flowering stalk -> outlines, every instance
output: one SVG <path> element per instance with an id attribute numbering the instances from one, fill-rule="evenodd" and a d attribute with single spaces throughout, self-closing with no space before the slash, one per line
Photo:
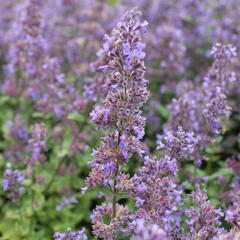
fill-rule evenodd
<path id="1" fill-rule="evenodd" d="M 193 192 L 190 196 L 194 201 L 197 205 L 197 207 L 193 207 L 187 210 L 186 209 L 186 214 L 190 219 L 191 220 L 187 221 L 188 224 L 190 229 L 190 233 L 186 238 L 186 240 L 197 239 L 212 239 L 217 236 L 223 232 L 223 229 L 218 227 L 221 225 L 220 219 L 223 215 L 222 211 L 219 209 L 215 209 L 211 204 L 209 200 L 207 199 L 206 190 L 201 190 L 201 189 L 198 184 L 196 187 L 196 192 Z"/>
<path id="2" fill-rule="evenodd" d="M 116 217 L 128 210 L 118 212 L 122 207 L 117 205 L 118 184 L 120 180 L 121 172 L 121 167 L 127 164 L 134 151 L 140 155 L 144 152 L 141 140 L 144 135 L 145 118 L 141 116 L 140 108 L 147 99 L 149 94 L 146 88 L 148 81 L 144 79 L 145 67 L 143 61 L 145 54 L 143 50 L 145 46 L 141 39 L 141 35 L 145 30 L 147 23 L 142 23 L 138 21 L 140 13 L 136 9 L 126 13 L 122 20 L 112 32 L 111 36 L 105 35 L 106 40 L 100 53 L 101 57 L 105 59 L 105 65 L 99 68 L 105 71 L 108 77 L 104 87 L 107 91 L 106 99 L 101 106 L 97 106 L 91 113 L 92 121 L 97 124 L 99 129 L 110 130 L 102 140 L 102 144 L 98 149 L 93 152 L 94 159 L 90 164 L 92 170 L 87 180 L 87 187 L 86 189 L 102 185 L 109 188 L 112 193 L 112 203 L 111 210 L 106 205 L 106 215 L 111 214 L 111 226 Z M 113 228 L 111 236 L 105 236 L 103 232 L 99 230 L 100 222 L 96 221 L 96 212 L 92 217 L 94 225 L 94 232 L 96 236 L 100 236 L 105 239 L 113 239 L 120 227 L 116 224 Z"/>

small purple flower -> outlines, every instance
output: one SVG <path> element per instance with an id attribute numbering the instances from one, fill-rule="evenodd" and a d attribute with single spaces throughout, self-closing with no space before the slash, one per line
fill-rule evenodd
<path id="1" fill-rule="evenodd" d="M 127 70 L 131 70 L 133 67 L 132 68 L 132 63 L 134 59 L 135 58 L 131 55 L 127 57 L 126 56 L 125 62 L 125 66 Z"/>
<path id="2" fill-rule="evenodd" d="M 77 201 L 76 197 L 72 196 L 73 197 L 63 197 L 63 200 L 56 206 L 56 210 L 59 211 L 68 206 L 72 204 L 76 204 L 78 203 L 78 199 Z"/>
<path id="3" fill-rule="evenodd" d="M 129 55 L 131 52 L 131 47 L 129 42 L 124 43 L 122 44 L 123 54 L 125 55 Z"/>
<path id="4" fill-rule="evenodd" d="M 126 139 L 125 135 L 124 135 L 120 137 L 120 141 L 119 146 L 123 155 L 126 160 L 128 159 L 128 148 L 126 144 Z"/>

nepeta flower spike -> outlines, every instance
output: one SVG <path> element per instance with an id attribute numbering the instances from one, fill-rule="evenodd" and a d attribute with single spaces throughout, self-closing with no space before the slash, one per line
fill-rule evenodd
<path id="1" fill-rule="evenodd" d="M 106 136 L 102 138 L 102 144 L 98 149 L 93 152 L 94 160 L 89 164 L 93 168 L 87 180 L 87 188 L 95 187 L 101 185 L 110 188 L 113 194 L 111 211 L 108 211 L 113 221 L 117 215 L 118 209 L 116 202 L 118 179 L 119 174 L 121 174 L 121 166 L 126 165 L 132 154 L 136 151 L 140 156 L 143 152 L 143 147 L 141 141 L 144 135 L 145 118 L 141 116 L 140 108 L 146 101 L 149 94 L 146 87 L 148 82 L 144 77 L 145 72 L 145 68 L 143 60 L 145 56 L 144 49 L 145 45 L 142 41 L 141 35 L 145 32 L 146 22 L 141 23 L 138 19 L 140 14 L 137 10 L 133 10 L 126 13 L 122 20 L 112 32 L 111 36 L 105 35 L 106 40 L 100 53 L 105 60 L 106 65 L 101 67 L 105 71 L 108 76 L 108 81 L 104 84 L 107 91 L 106 99 L 101 106 L 97 106 L 91 113 L 92 121 L 101 129 L 112 129 Z M 112 239 L 111 237 L 102 235 L 102 231 L 98 229 L 98 231 L 95 231 L 96 236 L 101 236 L 105 239 Z M 93 220 L 94 230 L 97 224 Z M 114 232 L 116 231 L 117 225 L 115 227 Z"/>
<path id="2" fill-rule="evenodd" d="M 186 239 L 188 240 L 197 239 L 211 239 L 219 234 L 223 231 L 219 226 L 220 225 L 221 225 L 220 219 L 223 215 L 222 211 L 219 209 L 215 209 L 207 199 L 206 190 L 201 190 L 200 186 L 198 184 L 196 187 L 196 192 L 192 193 L 190 196 L 197 205 L 196 207 L 192 207 L 191 209 L 187 210 L 186 209 L 186 214 L 189 219 L 188 224 L 190 229 L 190 233 Z"/>

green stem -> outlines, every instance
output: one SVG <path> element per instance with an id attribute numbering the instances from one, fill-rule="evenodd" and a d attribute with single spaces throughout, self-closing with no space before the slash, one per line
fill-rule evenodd
<path id="1" fill-rule="evenodd" d="M 57 167 L 54 172 L 50 180 L 46 186 L 44 190 L 45 193 L 48 192 L 52 185 L 60 169 L 63 162 L 64 162 L 65 158 L 62 158 L 59 162 Z"/>

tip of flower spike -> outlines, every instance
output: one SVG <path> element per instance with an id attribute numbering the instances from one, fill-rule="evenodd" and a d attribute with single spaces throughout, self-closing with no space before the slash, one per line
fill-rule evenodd
<path id="1" fill-rule="evenodd" d="M 211 51 L 210 52 L 210 56 L 212 56 L 216 59 L 218 59 L 225 58 L 230 59 L 237 56 L 237 48 L 231 44 L 228 44 L 216 43 L 213 47 Z"/>

